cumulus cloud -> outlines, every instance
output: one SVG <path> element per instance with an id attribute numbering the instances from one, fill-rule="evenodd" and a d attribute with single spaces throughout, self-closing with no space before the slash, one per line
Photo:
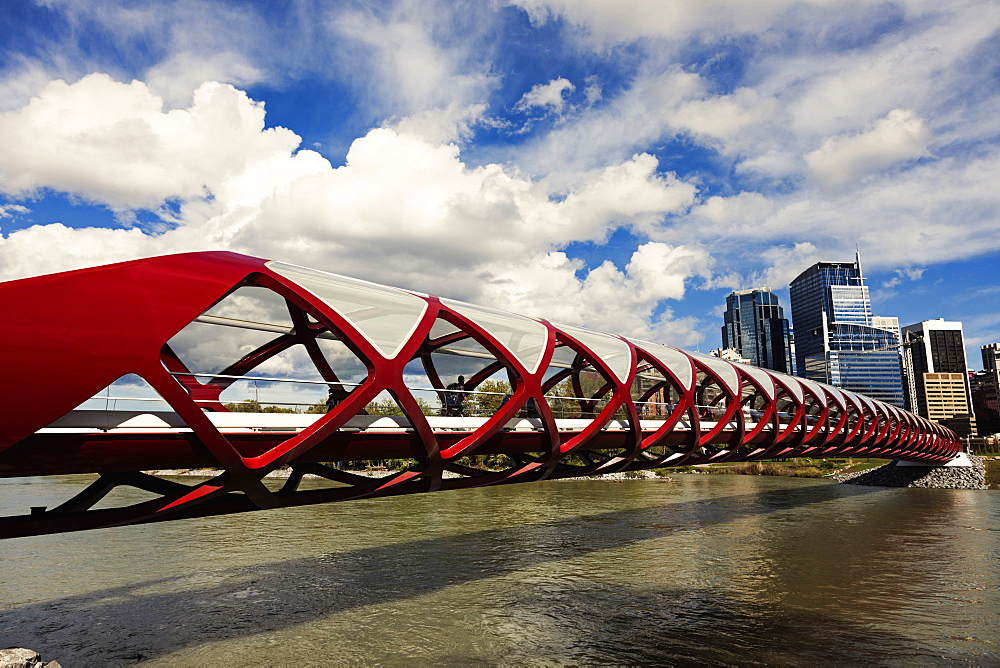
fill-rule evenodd
<path id="1" fill-rule="evenodd" d="M 564 321 L 592 325 L 595 317 L 613 331 L 648 335 L 651 331 L 685 331 L 656 305 L 664 299 L 680 299 L 689 280 L 707 276 L 711 257 L 695 245 L 653 243 L 639 248 L 622 271 L 608 263 L 588 272 L 558 250 L 573 241 L 603 242 L 614 227 L 654 230 L 667 215 L 685 210 L 694 200 L 695 188 L 672 175 L 658 174 L 656 159 L 645 153 L 582 175 L 556 192 L 547 184 L 495 163 L 472 167 L 463 161 L 460 148 L 428 131 L 420 119 L 372 130 L 352 144 L 344 164 L 336 168 L 313 151 L 297 150 L 298 136 L 281 128 L 264 128 L 264 108 L 233 87 L 209 82 L 199 87 L 189 108 L 170 110 L 142 82 L 118 83 L 103 75 L 92 75 L 73 85 L 55 81 L 26 106 L 0 117 L 0 141 L 5 159 L 0 165 L 0 190 L 23 195 L 41 187 L 56 189 L 115 208 L 152 208 L 175 201 L 171 229 L 154 235 L 135 229 L 76 229 L 56 224 L 15 231 L 0 241 L 0 273 L 9 278 L 168 252 L 220 248 L 297 263 L 468 300 L 525 308 L 553 306 Z M 536 294 L 535 301 L 510 301 L 513 294 Z M 596 313 L 583 305 L 609 302 Z"/>
<path id="2" fill-rule="evenodd" d="M 991 4 L 900 0 L 884 3 L 783 0 L 711 0 L 699 3 L 664 3 L 653 0 L 516 0 L 536 24 L 546 22 L 561 56 L 574 76 L 538 84 L 517 103 L 522 111 L 558 114 L 560 122 L 503 148 L 474 142 L 478 130 L 507 122 L 493 115 L 524 91 L 503 91 L 500 20 L 518 10 L 500 3 L 391 1 L 370 6 L 336 5 L 284 13 L 281 26 L 268 25 L 253 11 L 193 0 L 164 9 L 118 0 L 102 3 L 62 0 L 48 5 L 68 15 L 75 29 L 95 22 L 110 36 L 107 49 L 140 55 L 122 69 L 99 68 L 80 43 L 53 57 L 11 62 L 0 88 L 0 190 L 21 198 L 48 188 L 112 207 L 123 220 L 140 208 L 155 210 L 172 229 L 153 236 L 134 230 L 76 230 L 56 225 L 19 230 L 0 240 L 0 275 L 10 277 L 147 254 L 218 247 L 286 259 L 476 301 L 512 304 L 507 295 L 572 295 L 591 300 L 620 288 L 633 294 L 612 317 L 639 332 L 680 322 L 643 288 L 653 256 L 682 267 L 680 285 L 781 285 L 812 261 L 848 256 L 859 243 L 873 269 L 919 266 L 1000 249 L 994 230 L 1000 207 L 995 185 L 999 173 L 997 87 L 980 85 L 994 76 L 1000 15 Z M 265 127 L 263 108 L 234 87 L 200 80 L 282 81 L 311 72 L 349 92 L 351 129 L 332 129 L 350 150 L 342 166 L 304 149 L 290 130 Z M 640 238 L 630 263 L 587 268 L 562 252 L 573 241 L 604 242 L 620 226 Z M 537 296 L 539 312 L 558 308 L 566 321 L 585 316 L 566 298 Z M 677 280 L 654 289 L 675 296 Z M 125 84 L 87 71 L 110 71 Z"/>
<path id="3" fill-rule="evenodd" d="M 240 54 L 232 52 L 221 52 L 206 54 L 191 52 L 179 52 L 156 64 L 147 71 L 144 79 L 146 84 L 171 107 L 178 108 L 189 104 L 193 94 L 205 81 L 223 81 L 236 86 L 244 86 L 266 79 L 264 72 L 250 63 Z"/>
<path id="4" fill-rule="evenodd" d="M 718 263 L 739 267 L 748 275 L 745 282 L 757 280 L 746 268 L 764 264 L 762 281 L 778 288 L 814 261 L 851 257 L 859 245 L 870 269 L 893 270 L 899 267 L 917 267 L 969 257 L 970 248 L 981 254 L 1000 250 L 1000 240 L 994 232 L 1000 211 L 1000 195 L 994 185 L 1000 176 L 1000 151 L 993 150 L 973 161 L 954 158 L 927 161 L 900 172 L 893 171 L 871 174 L 853 188 L 822 192 L 799 190 L 767 196 L 757 193 L 710 197 L 677 218 L 671 226 L 659 228 L 658 238 L 668 242 L 698 242 L 710 247 Z"/>
<path id="5" fill-rule="evenodd" d="M 576 87 L 566 78 L 560 77 L 545 84 L 535 84 L 529 92 L 525 93 L 521 99 L 515 106 L 515 110 L 527 111 L 533 108 L 539 107 L 556 114 L 561 114 L 566 104 L 565 94 L 573 92 Z"/>
<path id="6" fill-rule="evenodd" d="M 681 299 L 692 276 L 708 277 L 711 273 L 712 258 L 700 247 L 649 242 L 638 247 L 623 270 L 607 261 L 590 271 L 581 282 L 575 276 L 583 264 L 556 251 L 503 266 L 488 267 L 482 294 L 487 301 L 518 312 L 570 324 L 584 324 L 597 329 L 686 346 L 696 344 L 701 338 L 694 330 L 695 318 L 676 318 L 669 308 L 655 316 L 657 305 L 665 298 Z"/>
<path id="7" fill-rule="evenodd" d="M 923 121 L 913 111 L 896 109 L 865 132 L 827 138 L 819 148 L 807 154 L 805 160 L 812 177 L 827 187 L 839 187 L 851 182 L 866 174 L 880 170 L 900 162 L 921 157 L 926 154 L 930 133 Z"/>
<path id="8" fill-rule="evenodd" d="M 142 81 L 123 85 L 102 74 L 92 74 L 73 84 L 55 80 L 23 108 L 0 115 L 0 190 L 25 196 L 42 187 L 73 194 L 118 209 L 155 207 L 166 200 L 206 196 L 229 177 L 242 172 L 248 164 L 290 152 L 300 141 L 294 133 L 280 128 L 264 130 L 264 108 L 231 86 L 207 82 L 197 89 L 190 109 L 164 112 L 162 99 L 152 94 Z"/>

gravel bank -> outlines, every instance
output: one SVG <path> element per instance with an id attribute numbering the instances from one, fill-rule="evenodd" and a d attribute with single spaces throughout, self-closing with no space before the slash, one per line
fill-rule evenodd
<path id="1" fill-rule="evenodd" d="M 891 462 L 879 468 L 836 475 L 832 479 L 841 483 L 872 486 L 938 488 L 943 489 L 970 489 L 981 490 L 988 489 L 985 479 L 985 467 L 981 458 L 974 455 L 968 455 L 974 466 L 969 467 L 897 466 L 897 462 Z"/>

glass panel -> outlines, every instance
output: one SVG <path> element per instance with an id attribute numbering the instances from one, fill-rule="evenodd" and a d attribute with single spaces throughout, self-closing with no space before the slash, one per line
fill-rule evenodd
<path id="1" fill-rule="evenodd" d="M 442 353 L 468 357 L 487 358 L 495 361 L 495 356 L 486 349 L 477 341 L 470 337 L 453 342 L 434 350 L 437 353 Z"/>
<path id="2" fill-rule="evenodd" d="M 433 340 L 441 337 L 461 331 L 459 328 L 444 320 L 439 318 L 435 322 L 428 337 Z"/>
<path id="3" fill-rule="evenodd" d="M 687 355 L 680 351 L 663 345 L 634 339 L 629 339 L 634 343 L 667 366 L 677 377 L 684 388 L 690 388 L 694 377 L 694 371 L 690 360 Z"/>
<path id="4" fill-rule="evenodd" d="M 576 360 L 578 355 L 576 351 L 569 347 L 564 345 L 557 345 L 554 349 L 552 358 L 550 362 L 550 366 L 562 369 L 571 367 Z"/>
<path id="5" fill-rule="evenodd" d="M 548 333 L 545 326 L 538 322 L 522 316 L 485 307 L 446 299 L 441 299 L 443 304 L 479 325 L 488 332 L 520 361 L 530 374 L 536 372 L 544 351 Z"/>
<path id="6" fill-rule="evenodd" d="M 817 385 L 821 386 L 826 393 L 831 397 L 840 409 L 846 408 L 843 393 L 838 388 L 822 383 L 817 383 Z"/>
<path id="7" fill-rule="evenodd" d="M 203 322 L 196 320 L 174 335 L 168 342 L 169 347 L 191 372 L 210 374 L 219 373 L 238 361 L 244 356 L 280 337 L 279 333 L 262 331 L 255 329 L 228 326 L 215 322 Z M 200 378 L 198 382 L 205 382 L 207 378 Z"/>
<path id="8" fill-rule="evenodd" d="M 739 369 L 748 375 L 760 384 L 767 399 L 773 399 L 775 395 L 775 384 L 771 376 L 766 372 L 756 367 L 745 365 L 740 365 Z"/>
<path id="9" fill-rule="evenodd" d="M 557 328 L 572 336 L 593 352 L 606 363 L 619 379 L 623 381 L 627 380 L 631 367 L 631 353 L 628 345 L 625 341 L 607 334 L 592 331 L 572 326 L 556 324 Z"/>
<path id="10" fill-rule="evenodd" d="M 801 385 L 799 383 L 797 378 L 785 374 L 774 372 L 774 376 L 787 387 L 789 392 L 797 401 L 802 402 L 804 397 Z"/>
<path id="11" fill-rule="evenodd" d="M 875 413 L 875 403 L 871 399 L 864 395 L 856 394 L 857 399 L 866 406 L 871 413 Z"/>
<path id="12" fill-rule="evenodd" d="M 799 382 L 803 385 L 816 396 L 821 403 L 826 401 L 826 395 L 823 388 L 818 384 L 806 379 L 799 379 Z"/>
<path id="13" fill-rule="evenodd" d="M 388 358 L 395 357 L 409 339 L 427 308 L 427 303 L 422 299 L 398 289 L 281 262 L 271 261 L 265 266 L 313 293 L 351 323 L 375 346 Z"/>
<path id="14" fill-rule="evenodd" d="M 293 325 L 286 302 L 282 296 L 269 289 L 257 286 L 241 286 L 220 302 L 207 311 L 204 315 L 220 317 L 255 323 L 268 324 L 289 331 Z"/>
<path id="15" fill-rule="evenodd" d="M 728 362 L 722 359 L 697 353 L 687 353 L 702 362 L 717 374 L 725 385 L 734 395 L 739 396 L 741 384 L 738 374 L 734 366 Z"/>
<path id="16" fill-rule="evenodd" d="M 136 374 L 127 374 L 118 379 L 91 398 L 84 401 L 74 410 L 125 411 L 135 413 L 173 411 L 173 409 L 146 380 Z"/>

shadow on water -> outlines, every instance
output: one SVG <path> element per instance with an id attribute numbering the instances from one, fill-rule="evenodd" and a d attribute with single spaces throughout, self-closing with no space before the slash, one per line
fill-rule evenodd
<path id="1" fill-rule="evenodd" d="M 28 603 L 0 613 L 0 645 L 29 647 L 66 665 L 124 663 L 156 658 L 203 644 L 280 631 L 339 613 L 418 598 L 449 587 L 508 575 L 543 564 L 561 561 L 757 516 L 870 494 L 879 488 L 816 485 L 592 514 L 398 543 L 257 565 L 214 569 L 206 582 L 180 577 L 153 579 L 48 601 Z M 836 657 L 846 663 L 878 661 L 895 640 L 884 637 L 873 644 L 855 643 L 856 656 L 837 644 L 840 634 L 865 635 L 865 630 L 840 617 L 833 621 L 818 613 L 788 617 L 775 606 L 706 589 L 671 588 L 622 590 L 585 580 L 549 587 L 526 580 L 515 584 L 503 605 L 491 606 L 486 616 L 498 615 L 497 628 L 511 625 L 532 653 L 508 655 L 503 661 L 528 662 L 546 656 L 547 632 L 532 638 L 532 619 L 544 619 L 547 627 L 557 626 L 562 638 L 579 634 L 578 648 L 565 658 L 572 662 L 655 663 L 717 662 L 726 663 L 786 663 L 804 656 L 784 654 L 774 639 L 811 628 L 825 629 L 815 642 L 816 659 Z M 719 629 L 740 628 L 741 655 L 735 655 L 717 637 Z M 436 656 L 436 662 L 467 663 L 469 656 Z"/>

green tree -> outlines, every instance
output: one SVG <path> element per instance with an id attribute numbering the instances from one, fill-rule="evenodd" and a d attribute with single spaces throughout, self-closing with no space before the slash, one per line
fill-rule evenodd
<path id="1" fill-rule="evenodd" d="M 281 413 L 292 414 L 300 412 L 294 408 L 272 405 L 262 405 L 258 400 L 249 400 L 241 402 L 227 403 L 222 405 L 231 412 L 250 413 Z"/>
<path id="2" fill-rule="evenodd" d="M 471 416 L 489 417 L 498 412 L 506 397 L 511 395 L 511 387 L 507 381 L 499 380 L 486 380 L 477 387 L 475 393 L 467 396 L 465 403 L 465 414 Z"/>

